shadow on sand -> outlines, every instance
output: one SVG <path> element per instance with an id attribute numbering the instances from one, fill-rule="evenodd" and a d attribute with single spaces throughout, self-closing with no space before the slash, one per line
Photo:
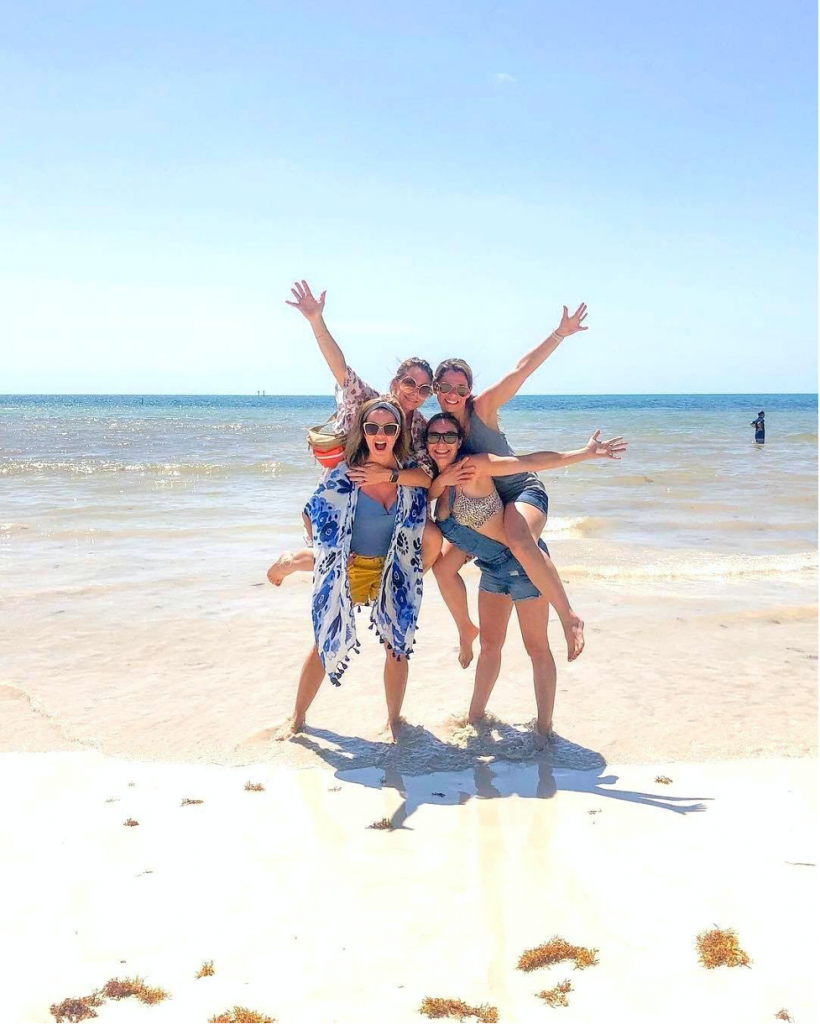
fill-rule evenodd
<path id="1" fill-rule="evenodd" d="M 704 812 L 709 798 L 685 797 L 617 789 L 618 775 L 605 774 L 606 763 L 602 755 L 556 735 L 543 750 L 536 750 L 532 735 L 494 719 L 490 727 L 458 744 L 446 742 L 421 726 L 406 726 L 398 744 L 340 735 L 330 730 L 309 727 L 291 741 L 313 751 L 318 757 L 334 769 L 338 780 L 379 789 L 396 789 L 403 801 L 390 818 L 393 828 L 401 828 L 418 807 L 424 804 L 451 805 L 464 803 L 472 798 L 491 799 L 510 797 L 549 799 L 562 790 L 634 803 L 682 814 Z"/>

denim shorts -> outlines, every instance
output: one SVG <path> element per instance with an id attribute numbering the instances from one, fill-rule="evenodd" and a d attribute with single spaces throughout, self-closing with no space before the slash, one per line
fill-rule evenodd
<path id="1" fill-rule="evenodd" d="M 506 556 L 487 562 L 481 559 L 476 559 L 476 566 L 482 570 L 478 589 L 490 593 L 510 596 L 513 602 L 526 600 L 543 596 L 530 580 L 520 562 L 507 550 Z M 538 545 L 545 553 L 549 554 L 546 544 L 540 539 Z"/>
<path id="2" fill-rule="evenodd" d="M 546 516 L 548 515 L 548 496 L 543 487 L 535 486 L 531 486 L 524 489 L 511 503 L 523 503 L 531 505 L 537 508 Z"/>
<path id="3" fill-rule="evenodd" d="M 461 550 L 475 558 L 475 564 L 481 571 L 479 589 L 489 593 L 508 595 L 514 602 L 540 597 L 540 593 L 527 576 L 525 570 L 505 545 L 457 522 L 452 515 L 437 523 L 445 538 Z M 539 547 L 549 555 L 546 544 L 539 539 Z"/>

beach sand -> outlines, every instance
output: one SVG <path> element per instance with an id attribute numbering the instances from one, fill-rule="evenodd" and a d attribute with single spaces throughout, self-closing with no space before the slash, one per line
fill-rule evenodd
<path id="1" fill-rule="evenodd" d="M 656 763 L 578 772 L 538 764 L 476 758 L 468 770 L 409 776 L 387 770 L 158 764 L 119 760 L 93 752 L 0 755 L 0 829 L 4 950 L 0 1020 L 23 1024 L 52 1020 L 48 1006 L 101 987 L 110 978 L 139 976 L 171 994 L 158 1005 L 109 1001 L 97 1009 L 100 1021 L 201 1022 L 238 1004 L 283 1021 L 423 1021 L 417 1010 L 427 995 L 496 1006 L 501 1021 L 547 1021 L 553 1013 L 535 994 L 568 978 L 573 986 L 560 1019 L 578 1022 L 771 1022 L 782 1008 L 799 1024 L 818 1021 L 813 980 L 817 955 L 816 926 L 806 908 L 817 904 L 816 762 L 809 759 L 759 759 L 709 764 Z M 567 962 L 527 974 L 516 969 L 519 955 L 556 935 L 598 951 L 598 964 L 580 972 Z M 698 963 L 695 936 L 716 926 L 735 929 L 752 965 L 708 970 Z M 213 977 L 194 977 L 205 961 L 214 961 Z M 367 827 L 386 817 L 393 830 Z M 265 788 L 247 792 L 247 781 Z"/>

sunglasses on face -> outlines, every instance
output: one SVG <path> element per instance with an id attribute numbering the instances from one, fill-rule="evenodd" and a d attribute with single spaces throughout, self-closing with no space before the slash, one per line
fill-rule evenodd
<path id="1" fill-rule="evenodd" d="M 426 438 L 428 443 L 434 443 L 443 442 L 449 445 L 457 443 L 459 436 L 456 431 L 448 431 L 444 432 L 434 431 L 427 432 Z"/>
<path id="2" fill-rule="evenodd" d="M 448 394 L 454 391 L 461 397 L 467 397 L 470 393 L 470 387 L 467 385 L 454 385 L 444 382 L 440 382 L 435 385 L 435 389 L 437 393 Z"/>
<path id="3" fill-rule="evenodd" d="M 388 437 L 396 437 L 399 432 L 399 424 L 395 423 L 387 423 L 382 425 L 372 422 L 366 422 L 363 426 L 364 433 L 369 436 L 376 436 L 381 433 Z"/>
<path id="4" fill-rule="evenodd" d="M 432 394 L 433 390 L 432 386 L 428 384 L 423 384 L 419 385 L 413 378 L 408 376 L 399 381 L 399 385 L 405 393 L 410 394 L 417 390 L 420 397 L 426 399 Z"/>

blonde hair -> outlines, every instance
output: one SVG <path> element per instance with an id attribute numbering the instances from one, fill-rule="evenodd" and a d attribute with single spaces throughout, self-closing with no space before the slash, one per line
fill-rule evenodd
<path id="1" fill-rule="evenodd" d="M 393 453 L 401 466 L 406 462 L 410 454 L 406 419 L 403 411 L 397 400 L 391 395 L 382 395 L 365 402 L 360 408 L 348 435 L 345 447 L 345 460 L 350 467 L 359 466 L 370 460 L 370 453 L 363 427 L 370 412 L 379 407 L 389 407 L 395 414 L 400 428 L 393 447 Z"/>

